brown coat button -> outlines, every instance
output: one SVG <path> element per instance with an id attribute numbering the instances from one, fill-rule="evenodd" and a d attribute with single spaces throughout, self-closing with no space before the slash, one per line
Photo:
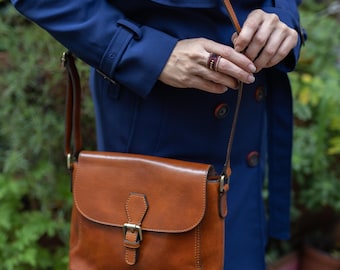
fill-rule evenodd
<path id="1" fill-rule="evenodd" d="M 223 104 L 219 104 L 216 108 L 214 112 L 215 117 L 219 119 L 222 119 L 226 117 L 229 111 L 229 106 L 225 103 L 221 103 Z"/>
<path id="2" fill-rule="evenodd" d="M 264 101 L 263 100 L 265 96 L 265 91 L 264 87 L 260 86 L 256 88 L 255 93 L 255 100 L 258 102 Z"/>
<path id="3" fill-rule="evenodd" d="M 257 151 L 253 151 L 249 153 L 247 157 L 247 163 L 249 167 L 256 167 L 259 163 L 259 153 Z"/>

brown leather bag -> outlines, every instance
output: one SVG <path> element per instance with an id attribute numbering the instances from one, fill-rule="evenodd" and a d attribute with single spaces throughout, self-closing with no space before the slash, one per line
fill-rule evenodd
<path id="1" fill-rule="evenodd" d="M 158 269 L 162 270 L 179 269 L 222 269 L 224 253 L 223 249 L 224 241 L 224 216 L 219 215 L 219 199 L 225 195 L 225 186 L 213 173 L 210 175 L 211 166 L 207 165 L 138 155 L 117 153 L 81 152 L 78 161 L 74 166 L 73 183 L 74 208 L 72 215 L 70 261 L 70 269 L 84 270 L 91 269 L 115 269 L 119 270 L 128 269 Z M 223 205 L 223 215 L 227 212 Z M 219 191 L 223 184 L 223 192 Z"/>
<path id="2" fill-rule="evenodd" d="M 89 151 L 81 151 L 80 116 L 80 108 L 81 92 L 79 78 L 73 57 L 70 53 L 66 53 L 63 60 L 68 73 L 65 140 L 65 152 L 68 162 L 68 166 L 72 171 L 72 187 L 74 204 L 72 212 L 70 246 L 70 270 L 122 270 L 126 269 L 145 270 L 180 270 L 199 269 L 214 270 L 223 269 L 224 249 L 224 219 L 227 213 L 226 196 L 229 185 L 228 181 L 230 174 L 230 152 L 242 89 L 238 93 L 237 105 L 224 168 L 222 174 L 216 174 L 211 165 L 136 154 Z"/>

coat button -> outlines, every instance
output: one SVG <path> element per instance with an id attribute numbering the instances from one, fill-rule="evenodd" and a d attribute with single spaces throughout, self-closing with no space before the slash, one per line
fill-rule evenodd
<path id="1" fill-rule="evenodd" d="M 247 157 L 247 163 L 249 167 L 256 167 L 259 163 L 259 153 L 257 151 L 253 151 L 249 153 Z"/>
<path id="2" fill-rule="evenodd" d="M 265 95 L 265 91 L 264 87 L 260 86 L 256 88 L 255 93 L 255 99 L 257 102 L 261 102 L 264 99 Z"/>
<path id="3" fill-rule="evenodd" d="M 226 117 L 229 111 L 229 106 L 225 103 L 221 103 L 223 104 L 219 104 L 216 108 L 214 112 L 215 117 L 219 119 L 222 119 Z"/>

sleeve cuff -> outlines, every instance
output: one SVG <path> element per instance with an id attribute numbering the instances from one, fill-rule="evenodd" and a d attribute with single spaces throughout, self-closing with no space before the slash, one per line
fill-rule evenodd
<path id="1" fill-rule="evenodd" d="M 171 53 L 177 42 L 177 39 L 171 36 L 152 28 L 144 26 L 140 26 L 125 19 L 118 21 L 119 30 L 117 30 L 102 58 L 100 66 L 100 70 L 109 77 L 113 79 L 123 86 L 128 88 L 140 96 L 145 97 L 148 95 L 157 81 L 159 76 Z"/>

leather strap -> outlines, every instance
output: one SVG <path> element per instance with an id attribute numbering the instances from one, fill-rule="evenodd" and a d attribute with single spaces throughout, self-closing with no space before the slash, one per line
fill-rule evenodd
<path id="1" fill-rule="evenodd" d="M 71 52 L 64 52 L 62 57 L 62 61 L 67 71 L 68 80 L 67 81 L 66 101 L 65 112 L 65 134 L 64 149 L 64 153 L 67 158 L 67 167 L 71 170 L 73 159 L 78 158 L 78 155 L 82 149 L 82 142 L 80 122 L 81 96 L 81 87 L 79 75 L 77 68 L 75 64 L 75 59 Z"/>
<path id="2" fill-rule="evenodd" d="M 238 118 L 240 105 L 242 97 L 243 91 L 243 82 L 240 82 L 239 88 L 238 91 L 236 104 L 234 114 L 234 118 L 233 118 L 231 130 L 228 142 L 226 157 L 225 161 L 224 166 L 221 173 L 222 177 L 224 175 L 227 179 L 226 184 L 229 184 L 229 178 L 231 174 L 230 160 L 231 152 L 232 147 Z M 238 34 L 240 33 L 241 29 L 240 25 L 231 3 L 229 0 L 224 0 L 224 3 L 227 9 L 229 15 L 234 27 Z"/>
<path id="3" fill-rule="evenodd" d="M 128 219 L 128 223 L 124 224 L 125 240 L 124 238 L 125 254 L 125 260 L 128 265 L 132 265 L 136 264 L 137 260 L 137 252 L 141 244 L 142 238 L 141 224 L 146 214 L 148 209 L 148 205 L 147 200 L 145 194 L 131 193 L 128 198 L 125 206 L 126 214 Z"/>
<path id="4" fill-rule="evenodd" d="M 70 170 L 72 167 L 72 163 L 78 156 L 81 150 L 82 145 L 80 127 L 80 118 L 81 96 L 81 86 L 74 58 L 70 52 L 65 52 L 62 57 L 62 62 L 63 62 L 68 74 L 68 78 L 66 100 L 65 133 L 65 140 L 64 149 L 67 160 L 67 165 Z M 240 82 L 232 125 L 229 139 L 227 149 L 225 162 L 222 171 L 220 175 L 225 178 L 224 186 L 220 188 L 222 193 L 228 189 L 229 179 L 231 174 L 230 161 L 231 150 L 234 138 L 242 95 L 243 89 L 243 83 Z M 241 28 L 231 4 L 229 0 L 223 0 L 231 20 L 238 34 L 241 30 Z M 74 146 L 71 146 L 72 142 Z"/>
<path id="5" fill-rule="evenodd" d="M 239 33 L 241 32 L 241 28 L 236 15 L 232 6 L 231 2 L 228 0 L 224 0 L 224 3 L 227 9 L 229 15 L 234 27 L 238 34 Z"/>

